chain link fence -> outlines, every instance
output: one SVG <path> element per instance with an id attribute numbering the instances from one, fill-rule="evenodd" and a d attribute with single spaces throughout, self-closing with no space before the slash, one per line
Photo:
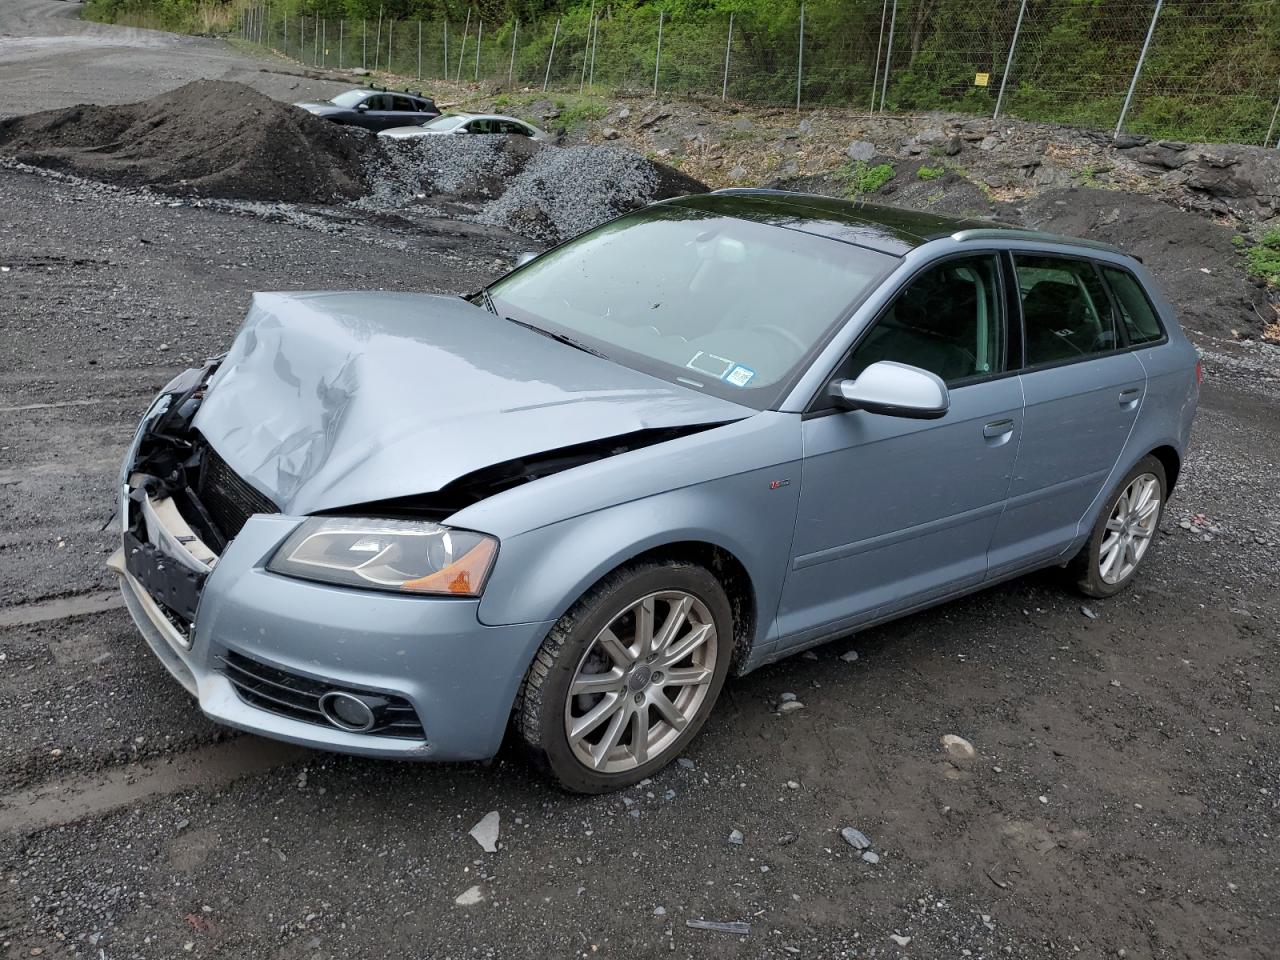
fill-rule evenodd
<path id="1" fill-rule="evenodd" d="M 849 0 L 839 6 L 781 6 L 766 15 L 674 15 L 654 7 L 589 7 L 534 22 L 491 23 L 471 14 L 461 21 L 342 20 L 283 14 L 268 3 L 248 9 L 239 29 L 243 37 L 314 66 L 377 70 L 426 81 L 443 79 L 563 92 L 629 92 L 709 97 L 750 104 L 848 108 L 866 113 L 916 113 L 932 110 L 1014 117 L 1192 140 L 1276 144 L 1280 98 L 1280 0 Z"/>

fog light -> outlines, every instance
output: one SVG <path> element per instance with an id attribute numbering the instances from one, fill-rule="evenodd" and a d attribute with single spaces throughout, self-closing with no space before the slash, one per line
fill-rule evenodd
<path id="1" fill-rule="evenodd" d="M 320 697 L 320 707 L 325 717 L 333 724 L 339 728 L 353 732 L 366 732 L 372 728 L 375 722 L 373 710 L 360 698 L 352 694 L 336 691 L 332 691 Z"/>

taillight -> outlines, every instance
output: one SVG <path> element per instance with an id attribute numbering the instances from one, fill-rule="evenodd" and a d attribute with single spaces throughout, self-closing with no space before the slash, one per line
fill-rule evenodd
<path id="1" fill-rule="evenodd" d="M 1196 381 L 1198 387 L 1203 383 L 1203 366 L 1202 361 L 1198 359 L 1195 367 L 1196 375 Z"/>

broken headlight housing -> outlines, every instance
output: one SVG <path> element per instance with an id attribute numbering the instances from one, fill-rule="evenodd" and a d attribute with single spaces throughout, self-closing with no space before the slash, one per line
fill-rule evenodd
<path id="1" fill-rule="evenodd" d="M 298 578 L 345 586 L 405 593 L 479 597 L 497 553 L 498 540 L 484 534 L 449 528 L 432 522 L 350 517 L 313 517 L 303 522 L 278 549 L 267 564 L 268 571 Z"/>

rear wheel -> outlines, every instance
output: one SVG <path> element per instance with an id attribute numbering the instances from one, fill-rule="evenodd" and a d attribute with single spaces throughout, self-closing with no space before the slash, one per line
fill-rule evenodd
<path id="1" fill-rule="evenodd" d="M 1157 458 L 1148 455 L 1124 477 L 1096 522 L 1089 540 L 1070 567 L 1078 588 L 1089 597 L 1102 598 L 1114 595 L 1129 585 L 1154 543 L 1166 498 L 1167 482 L 1164 467 Z"/>
<path id="2" fill-rule="evenodd" d="M 601 793 L 635 784 L 669 763 L 699 731 L 714 705 L 729 670 L 734 635 L 730 603 L 721 585 L 709 571 L 685 561 L 645 563 L 616 572 L 583 597 L 553 628 L 539 650 L 525 678 L 514 720 L 527 745 L 565 788 L 581 793 Z"/>

